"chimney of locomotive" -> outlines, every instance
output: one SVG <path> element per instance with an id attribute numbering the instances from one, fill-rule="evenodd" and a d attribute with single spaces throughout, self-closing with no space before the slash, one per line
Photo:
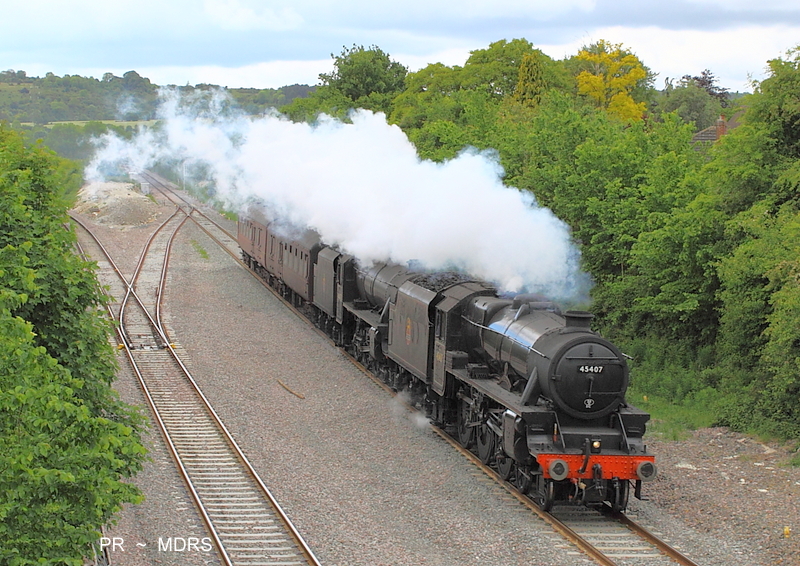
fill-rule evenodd
<path id="1" fill-rule="evenodd" d="M 591 312 L 571 310 L 565 313 L 566 327 L 589 329 L 591 328 L 591 322 L 594 316 Z"/>

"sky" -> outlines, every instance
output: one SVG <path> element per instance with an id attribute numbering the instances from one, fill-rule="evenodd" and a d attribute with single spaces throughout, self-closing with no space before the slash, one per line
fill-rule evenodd
<path id="1" fill-rule="evenodd" d="M 24 70 L 31 76 L 74 74 L 101 78 L 107 71 L 119 76 L 132 69 L 158 85 L 211 83 L 229 87 L 276 88 L 291 84 L 318 84 L 318 75 L 332 70 L 332 56 L 353 45 L 377 46 L 413 72 L 436 61 L 449 65 L 463 65 L 472 50 L 487 48 L 491 42 L 524 37 L 555 60 L 576 54 L 581 47 L 601 39 L 622 44 L 657 75 L 655 86 L 662 89 L 664 81 L 711 70 L 721 86 L 733 91 L 751 91 L 750 80 L 764 79 L 767 60 L 785 56 L 786 51 L 800 44 L 800 3 L 796 0 L 531 0 L 409 0 L 389 2 L 370 0 L 93 0 L 0 0 L 0 69 Z"/>

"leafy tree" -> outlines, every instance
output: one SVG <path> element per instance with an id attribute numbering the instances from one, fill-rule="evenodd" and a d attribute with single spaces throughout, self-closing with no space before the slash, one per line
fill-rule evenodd
<path id="1" fill-rule="evenodd" d="M 778 150 L 781 154 L 794 158 L 800 158 L 800 45 L 786 52 L 787 59 L 776 59 L 769 61 L 770 76 L 757 85 L 757 92 L 748 111 L 749 118 L 765 124 L 769 129 L 770 135 L 779 145 Z"/>
<path id="2" fill-rule="evenodd" d="M 20 135 L 0 126 L 0 490 L 5 495 L 0 501 L 0 562 L 14 565 L 52 563 L 81 565 L 100 529 L 125 502 L 139 501 L 138 489 L 123 480 L 140 470 L 145 452 L 140 440 L 143 417 L 120 401 L 110 388 L 116 369 L 114 354 L 107 340 L 111 327 L 100 310 L 106 300 L 96 284 L 91 266 L 73 254 L 74 234 L 64 228 L 66 205 L 59 187 L 68 172 L 53 155 L 40 147 L 26 148 Z"/>
<path id="3" fill-rule="evenodd" d="M 407 70 L 403 65 L 390 59 L 389 55 L 376 46 L 366 49 L 362 46 L 353 45 L 352 49 L 344 48 L 339 56 L 331 55 L 334 60 L 334 72 L 327 74 L 320 74 L 320 79 L 323 85 L 331 87 L 355 102 L 364 97 L 368 97 L 373 94 L 390 95 L 397 93 L 402 89 Z"/>
<path id="4" fill-rule="evenodd" d="M 252 115 L 262 114 L 272 108 L 280 108 L 287 105 L 297 98 L 302 98 L 306 97 L 315 90 L 315 87 L 295 84 L 277 89 L 257 89 L 249 88 L 227 89 L 227 91 L 245 113 Z"/>
<path id="5" fill-rule="evenodd" d="M 405 83 L 405 90 L 397 96 L 394 102 L 394 109 L 390 117 L 390 122 L 395 123 L 405 130 L 422 127 L 425 123 L 440 120 L 452 122 L 457 122 L 463 110 L 462 106 L 453 97 L 462 90 L 462 82 L 461 67 L 448 67 L 441 63 L 433 63 L 416 72 L 408 74 Z"/>
<path id="6" fill-rule="evenodd" d="M 309 97 L 297 98 L 291 103 L 282 107 L 281 111 L 294 121 L 314 122 L 321 113 L 346 121 L 350 111 L 355 107 L 353 101 L 336 90 L 325 86 L 319 86 Z"/>
<path id="7" fill-rule="evenodd" d="M 473 51 L 464 66 L 448 67 L 440 63 L 432 64 L 407 76 L 405 89 L 395 100 L 390 122 L 400 125 L 416 145 L 421 157 L 439 160 L 453 157 L 467 145 L 480 149 L 495 148 L 509 151 L 500 151 L 501 158 L 515 176 L 522 165 L 511 154 L 522 155 L 525 150 L 517 151 L 510 141 L 512 131 L 517 135 L 523 124 L 511 121 L 512 117 L 521 118 L 526 112 L 518 107 L 522 101 L 542 94 L 547 88 L 562 88 L 569 82 L 564 68 L 523 39 L 494 41 L 487 49 Z M 515 93 L 519 84 L 522 89 L 521 99 Z M 530 74 L 534 66 L 539 78 L 533 78 Z M 531 84 L 530 80 L 537 80 L 539 84 Z"/>
<path id="8" fill-rule="evenodd" d="M 640 121 L 646 108 L 645 102 L 636 102 L 632 93 L 638 86 L 652 82 L 648 71 L 637 57 L 619 44 L 612 44 L 604 40 L 600 41 L 582 49 L 577 56 L 577 60 L 583 63 L 583 69 L 577 76 L 578 92 L 593 100 L 600 108 L 607 109 L 609 113 L 625 121 Z"/>
<path id="9" fill-rule="evenodd" d="M 729 100 L 728 89 L 721 87 L 717 85 L 717 79 L 710 70 L 706 69 L 698 76 L 683 75 L 682 82 L 686 85 L 693 85 L 706 91 L 707 94 L 712 97 L 724 108 L 729 105 Z"/>
<path id="10" fill-rule="evenodd" d="M 152 95 L 155 94 L 156 87 L 151 83 L 149 79 L 142 77 L 135 71 L 131 70 L 123 74 L 122 80 L 120 80 L 122 88 L 126 91 Z"/>
<path id="11" fill-rule="evenodd" d="M 148 79 L 141 77 L 134 71 L 130 71 L 120 78 L 106 72 L 102 80 L 66 75 L 61 78 L 49 72 L 44 78 L 27 78 L 24 88 L 16 89 L 5 88 L 0 90 L 0 119 L 30 121 L 40 124 L 56 121 L 79 120 L 110 120 L 123 117 L 134 119 L 150 119 L 154 114 L 156 98 L 156 88 Z"/>
<path id="12" fill-rule="evenodd" d="M 362 46 L 353 45 L 352 49 L 344 48 L 340 55 L 330 55 L 334 60 L 334 72 L 319 74 L 321 84 L 308 98 L 298 99 L 280 109 L 294 121 L 313 121 L 322 113 L 344 119 L 352 108 L 363 108 L 389 114 L 395 96 L 402 90 L 407 69 L 399 63 L 391 60 L 389 55 L 376 46 L 366 49 Z"/>
<path id="13" fill-rule="evenodd" d="M 540 103 L 543 95 L 549 86 L 544 76 L 544 71 L 542 63 L 542 58 L 539 53 L 535 52 L 523 56 L 520 66 L 517 83 L 514 95 L 515 99 L 521 103 L 528 106 L 535 106 Z"/>
<path id="14" fill-rule="evenodd" d="M 706 90 L 693 82 L 686 82 L 677 87 L 669 88 L 662 94 L 656 104 L 656 114 L 675 112 L 686 123 L 693 123 L 697 131 L 702 130 L 715 124 L 724 109 L 720 101 Z"/>
<path id="15" fill-rule="evenodd" d="M 534 53 L 533 45 L 525 39 L 514 39 L 510 41 L 502 40 L 491 43 L 488 48 L 472 51 L 462 70 L 462 88 L 473 90 L 484 90 L 488 95 L 497 98 L 513 95 L 519 80 L 519 70 L 524 58 Z M 540 55 L 546 57 L 539 51 Z"/>
<path id="16" fill-rule="evenodd" d="M 19 84 L 26 82 L 30 82 L 31 79 L 28 78 L 26 72 L 23 70 L 15 71 L 12 69 L 8 69 L 10 70 L 0 72 L 0 83 L 4 83 Z"/>

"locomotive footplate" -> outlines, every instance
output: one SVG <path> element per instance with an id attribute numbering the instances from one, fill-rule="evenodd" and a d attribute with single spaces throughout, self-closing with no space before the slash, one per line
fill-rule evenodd
<path id="1" fill-rule="evenodd" d="M 354 314 L 356 318 L 365 321 L 370 326 L 375 327 L 381 324 L 381 314 L 371 309 L 357 309 L 353 303 L 344 303 L 344 309 Z"/>
<path id="2" fill-rule="evenodd" d="M 526 413 L 538 412 L 533 406 L 523 406 L 520 402 L 520 396 L 510 392 L 491 379 L 476 379 L 469 377 L 468 369 L 453 369 L 451 372 L 458 380 L 474 388 L 520 416 L 522 416 Z"/>

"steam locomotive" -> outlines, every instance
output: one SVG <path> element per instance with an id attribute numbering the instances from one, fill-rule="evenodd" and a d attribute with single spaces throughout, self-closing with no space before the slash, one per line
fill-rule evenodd
<path id="1" fill-rule="evenodd" d="M 561 312 L 556 304 L 530 293 L 502 299 L 491 285 L 453 273 L 427 273 L 392 264 L 360 265 L 353 257 L 323 244 L 312 230 L 289 236 L 254 210 L 238 222 L 238 239 L 244 263 L 300 308 L 304 308 L 318 326 L 394 389 L 408 391 L 435 424 L 445 428 L 463 445 L 548 512 L 555 503 L 569 502 L 595 506 L 609 505 L 614 511 L 625 511 L 631 485 L 639 499 L 643 483 L 654 479 L 657 472 L 654 459 L 642 441 L 649 415 L 625 402 L 630 370 L 620 349 L 590 330 L 591 313 L 580 311 Z"/>

